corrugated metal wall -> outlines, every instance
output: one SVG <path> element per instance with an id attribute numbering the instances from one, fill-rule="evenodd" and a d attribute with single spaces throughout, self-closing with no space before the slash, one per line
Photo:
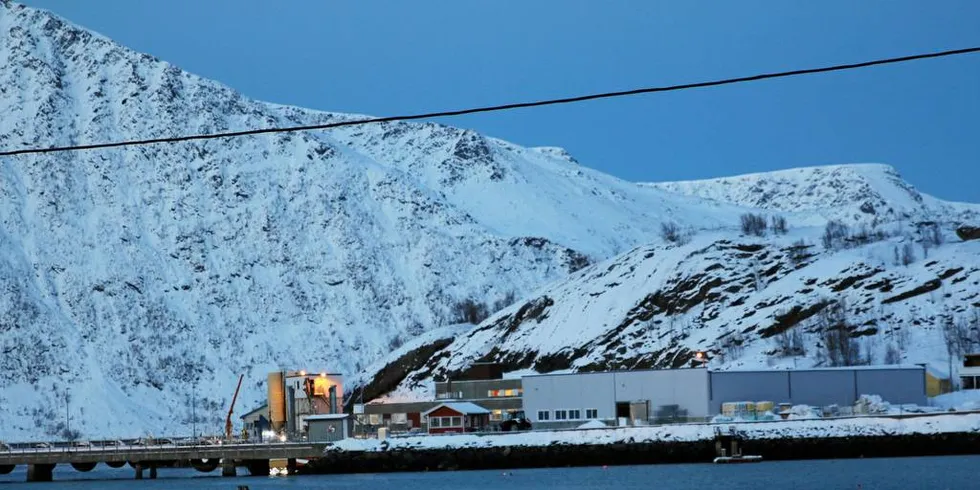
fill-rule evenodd
<path id="1" fill-rule="evenodd" d="M 687 411 L 687 417 L 702 418 L 708 416 L 708 371 L 704 369 L 674 369 L 666 370 L 632 371 L 615 373 L 615 394 L 617 402 L 648 401 L 651 414 L 656 413 L 658 408 L 669 405 L 678 405 L 680 409 Z"/>
<path id="2" fill-rule="evenodd" d="M 885 400 L 891 403 L 926 405 L 927 400 L 925 371 L 906 369 L 884 369 L 880 370 L 857 370 L 857 394 L 874 394 L 879 395 Z"/>
<path id="3" fill-rule="evenodd" d="M 584 420 L 587 409 L 597 409 L 599 419 L 615 419 L 615 402 L 627 402 L 648 401 L 651 417 L 662 406 L 677 405 L 691 418 L 702 418 L 708 416 L 708 371 L 704 369 L 677 369 L 673 370 L 654 370 L 533 376 L 523 377 L 523 402 L 525 414 L 534 422 L 541 422 L 538 418 L 538 412 L 542 410 L 552 411 L 552 416 L 548 422 L 554 424 L 553 411 L 557 409 L 579 409 Z"/>
<path id="4" fill-rule="evenodd" d="M 713 415 L 721 413 L 721 403 L 743 401 L 771 401 L 778 403 L 790 399 L 791 395 L 789 372 L 785 371 L 779 372 L 749 372 L 723 371 L 721 372 L 710 372 L 710 413 Z"/>
<path id="5" fill-rule="evenodd" d="M 542 410 L 569 409 L 580 409 L 584 418 L 586 409 L 597 409 L 599 419 L 611 419 L 615 417 L 614 373 L 583 373 L 582 374 L 529 376 L 523 378 L 523 402 L 525 414 L 532 422 L 538 422 L 538 412 Z"/>
<path id="6" fill-rule="evenodd" d="M 817 406 L 838 405 L 852 405 L 861 394 L 880 395 L 882 399 L 894 404 L 908 404 L 927 405 L 924 369 L 901 368 L 889 369 L 827 369 L 784 371 L 732 371 L 710 372 L 710 410 L 712 414 L 720 414 L 722 402 L 767 401 Z"/>

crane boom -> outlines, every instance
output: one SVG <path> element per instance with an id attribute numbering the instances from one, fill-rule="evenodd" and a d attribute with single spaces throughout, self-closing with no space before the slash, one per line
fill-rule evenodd
<path id="1" fill-rule="evenodd" d="M 227 440 L 230 440 L 232 437 L 232 418 L 233 411 L 237 398 L 244 377 L 243 373 L 239 379 L 226 419 L 225 430 L 225 435 Z"/>

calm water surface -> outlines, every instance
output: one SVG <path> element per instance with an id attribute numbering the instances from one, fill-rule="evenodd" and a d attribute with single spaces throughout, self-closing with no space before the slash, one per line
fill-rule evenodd
<path id="1" fill-rule="evenodd" d="M 978 477 L 980 456 L 775 462 L 743 465 L 662 465 L 521 470 L 507 471 L 476 471 L 280 477 L 252 477 L 224 478 L 217 472 L 206 474 L 184 469 L 161 469 L 157 480 L 134 481 L 132 468 L 111 469 L 101 465 L 90 473 L 79 473 L 68 467 L 56 467 L 54 483 L 25 483 L 26 471 L 22 466 L 9 475 L 0 475 L 0 490 L 28 488 L 41 489 L 165 489 L 178 488 L 182 490 L 217 489 L 237 490 L 238 485 L 247 485 L 250 490 L 275 489 L 392 490 L 536 490 L 543 489 L 584 490 L 600 489 L 645 490 L 717 489 L 724 490 L 857 489 L 898 489 L 959 490 L 980 488 Z"/>

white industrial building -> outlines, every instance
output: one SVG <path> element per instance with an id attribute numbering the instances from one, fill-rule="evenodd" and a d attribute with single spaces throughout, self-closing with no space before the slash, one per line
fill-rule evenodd
<path id="1" fill-rule="evenodd" d="M 699 368 L 532 375 L 522 377 L 524 413 L 537 428 L 557 428 L 576 427 L 591 419 L 620 424 L 702 421 L 720 413 L 724 403 L 765 401 L 777 404 L 824 406 L 837 405 L 853 405 L 861 395 L 878 395 L 891 403 L 924 405 L 926 401 L 926 374 L 924 366 L 871 366 L 782 370 L 743 370 L 715 371 Z"/>

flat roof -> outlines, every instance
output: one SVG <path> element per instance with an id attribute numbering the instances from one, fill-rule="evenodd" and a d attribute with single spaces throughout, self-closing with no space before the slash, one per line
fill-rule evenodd
<path id="1" fill-rule="evenodd" d="M 656 368 L 630 369 L 599 371 L 582 371 L 559 373 L 545 373 L 524 375 L 520 378 L 559 376 L 581 375 L 602 374 L 635 373 L 633 372 L 666 372 L 673 371 L 708 370 L 703 367 L 682 367 L 678 368 Z"/>
<path id="2" fill-rule="evenodd" d="M 308 421 L 329 420 L 335 420 L 349 418 L 350 414 L 343 413 L 345 414 L 325 414 L 311 415 L 303 418 Z"/>
<path id="3" fill-rule="evenodd" d="M 524 378 L 606 374 L 619 374 L 639 372 L 666 372 L 679 371 L 702 370 L 712 373 L 741 372 L 763 372 L 770 373 L 821 371 L 880 370 L 925 370 L 925 366 L 919 365 L 902 364 L 904 365 L 871 365 L 835 367 L 783 368 L 745 368 L 723 369 L 713 369 L 701 367 L 659 368 L 652 368 L 629 370 L 585 371 L 558 373 L 531 374 L 522 376 Z"/>
<path id="4" fill-rule="evenodd" d="M 926 370 L 925 366 L 919 365 L 863 365 L 861 366 L 820 367 L 800 368 L 789 368 L 779 369 L 775 368 L 769 369 L 755 368 L 715 370 L 714 369 L 708 371 L 712 373 L 741 372 L 764 372 L 768 373 L 797 372 L 832 371 L 893 370 Z"/>

